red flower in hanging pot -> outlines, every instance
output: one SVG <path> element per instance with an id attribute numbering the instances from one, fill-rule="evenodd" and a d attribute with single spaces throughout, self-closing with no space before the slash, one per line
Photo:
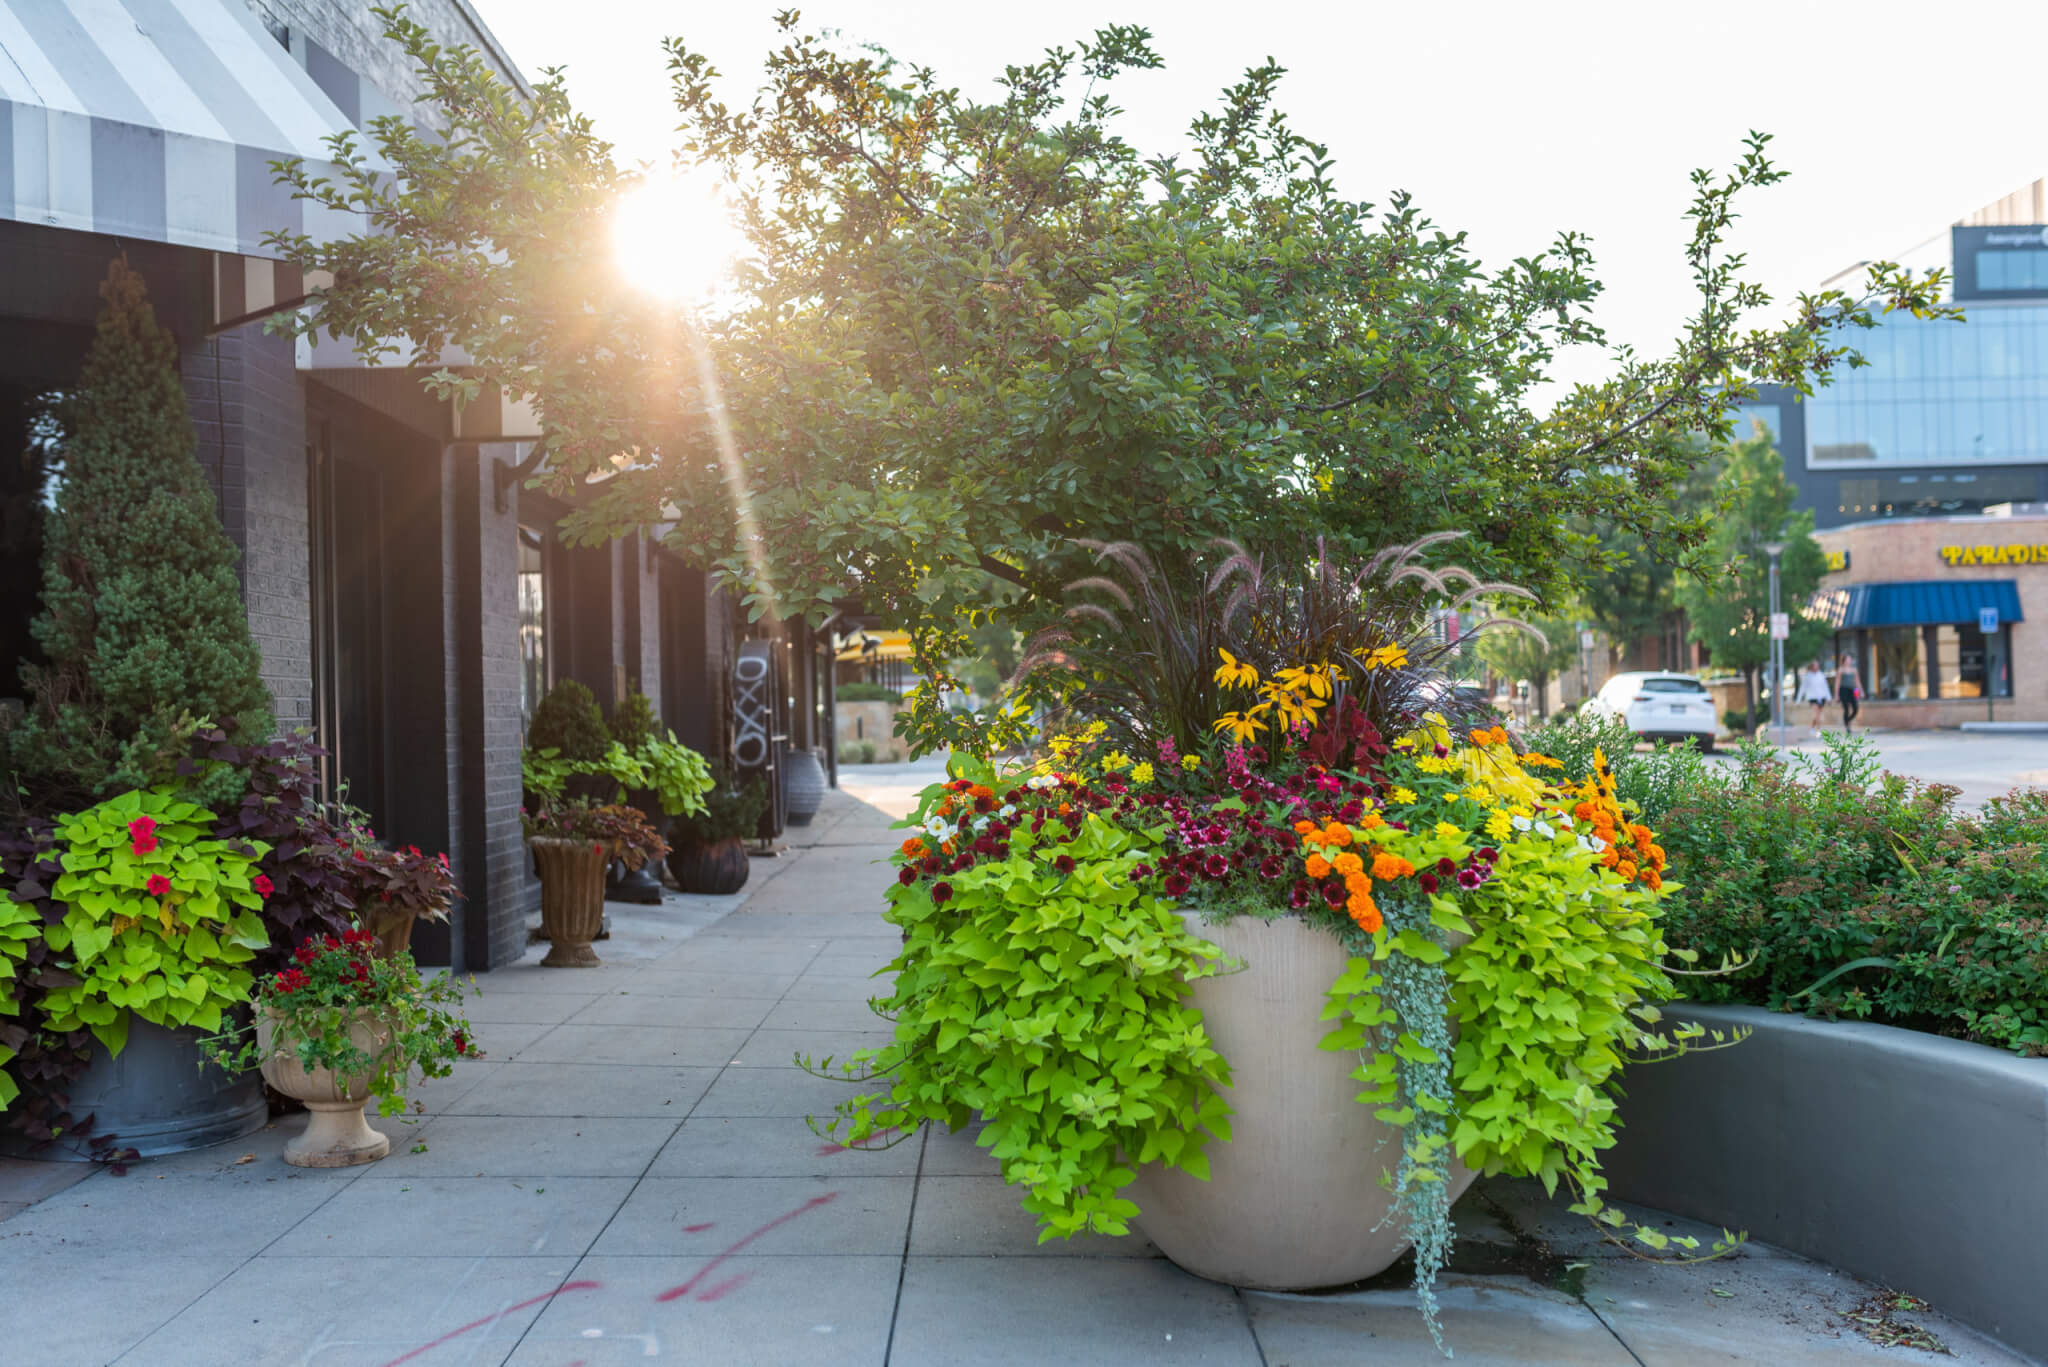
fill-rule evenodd
<path id="1" fill-rule="evenodd" d="M 151 877 L 147 882 L 146 889 L 149 895 L 160 898 L 168 894 L 171 890 L 171 882 L 165 875 L 159 874 Z"/>

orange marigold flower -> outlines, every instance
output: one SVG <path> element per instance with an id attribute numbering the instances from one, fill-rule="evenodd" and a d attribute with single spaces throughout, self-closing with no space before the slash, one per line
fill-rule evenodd
<path id="1" fill-rule="evenodd" d="M 1071 804 L 1066 802 L 1061 802 L 1057 809 L 1057 814 L 1063 817 L 1070 815 L 1072 810 Z"/>
<path id="2" fill-rule="evenodd" d="M 1615 867 L 1616 873 L 1625 881 L 1632 881 L 1637 877 L 1638 867 L 1634 862 L 1627 860 L 1620 860 Z"/>
<path id="3" fill-rule="evenodd" d="M 1376 812 L 1367 812 L 1362 815 L 1357 824 L 1362 829 L 1368 830 L 1381 828 L 1384 824 L 1383 818 Z"/>
<path id="4" fill-rule="evenodd" d="M 1370 898 L 1352 898 L 1347 905 L 1347 909 L 1354 922 L 1364 931 L 1369 934 L 1376 933 L 1382 928 L 1383 920 L 1380 912 Z"/>
<path id="5" fill-rule="evenodd" d="M 948 840 L 941 843 L 940 850 L 944 855 L 951 856 L 955 853 L 954 841 Z"/>
<path id="6" fill-rule="evenodd" d="M 1347 892 L 1353 896 L 1370 896 L 1372 888 L 1372 882 L 1369 876 L 1362 872 L 1347 875 L 1344 879 L 1344 884 Z"/>
<path id="7" fill-rule="evenodd" d="M 1582 800 L 1573 807 L 1572 813 L 1575 818 L 1582 821 L 1591 821 L 1595 814 L 1595 809 L 1590 802 Z"/>
<path id="8" fill-rule="evenodd" d="M 1413 865 L 1409 860 L 1382 850 L 1374 856 L 1371 868 L 1372 876 L 1383 881 L 1389 881 L 1410 876 L 1416 871 Z"/>
<path id="9" fill-rule="evenodd" d="M 1359 854 L 1348 852 L 1337 855 L 1333 862 L 1333 867 L 1339 875 L 1348 876 L 1362 872 L 1365 866 Z"/>
<path id="10" fill-rule="evenodd" d="M 1313 854 L 1308 857 L 1305 868 L 1307 875 L 1311 878 L 1319 880 L 1328 876 L 1332 869 L 1332 865 L 1319 854 Z"/>
<path id="11" fill-rule="evenodd" d="M 969 788 L 968 795 L 972 798 L 993 798 L 994 794 L 991 789 L 983 785 L 974 785 Z"/>
<path id="12" fill-rule="evenodd" d="M 1648 846 L 1647 853 L 1652 863 L 1661 868 L 1668 862 L 1665 850 L 1659 845 L 1653 843 Z"/>
<path id="13" fill-rule="evenodd" d="M 1295 823 L 1293 828 L 1297 833 L 1305 836 L 1320 832 L 1314 821 L 1302 820 Z"/>
<path id="14" fill-rule="evenodd" d="M 1641 881 L 1653 891 L 1661 891 L 1662 881 L 1660 873 L 1654 869 L 1642 874 Z"/>
<path id="15" fill-rule="evenodd" d="M 954 799 L 949 796 L 942 799 L 936 809 L 938 815 L 943 816 L 951 815 L 954 810 Z"/>
<path id="16" fill-rule="evenodd" d="M 1604 867 L 1615 868 L 1620 861 L 1619 852 L 1610 845 L 1601 855 L 1599 861 Z"/>
<path id="17" fill-rule="evenodd" d="M 1325 828 L 1323 834 L 1326 842 L 1339 846 L 1346 846 L 1352 843 L 1353 837 L 1351 831 L 1345 826 L 1340 823 L 1333 822 Z"/>
<path id="18" fill-rule="evenodd" d="M 1638 846 L 1646 848 L 1654 841 L 1653 833 L 1647 826 L 1640 824 L 1630 824 L 1629 829 L 1634 841 Z"/>
<path id="19" fill-rule="evenodd" d="M 914 836 L 905 840 L 900 847 L 900 852 L 906 859 L 915 859 L 923 857 L 928 849 L 920 838 Z"/>

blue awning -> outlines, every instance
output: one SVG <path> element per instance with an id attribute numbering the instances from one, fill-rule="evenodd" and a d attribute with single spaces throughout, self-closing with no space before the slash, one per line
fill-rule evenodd
<path id="1" fill-rule="evenodd" d="M 1982 608 L 1995 608 L 2001 625 L 2023 620 L 2015 580 L 1938 580 L 1856 584 L 1818 592 L 1809 603 L 1807 615 L 1827 622 L 1838 629 L 1977 623 Z"/>

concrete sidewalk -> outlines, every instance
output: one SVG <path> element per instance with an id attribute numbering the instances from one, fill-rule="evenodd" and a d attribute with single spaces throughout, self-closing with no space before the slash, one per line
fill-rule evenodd
<path id="1" fill-rule="evenodd" d="M 1245 1294 L 1179 1272 L 1140 1237 L 1037 1245 L 1033 1225 L 968 1135 L 921 1134 L 883 1153 L 847 1152 L 812 1135 L 803 1117 L 827 1114 L 847 1088 L 794 1069 L 792 1053 L 842 1054 L 884 1038 L 864 1002 L 899 939 L 879 916 L 891 822 L 935 767 L 856 767 L 787 857 L 755 863 L 755 882 L 741 897 L 613 909 L 617 930 L 599 970 L 539 970 L 536 959 L 488 975 L 470 1011 L 489 1056 L 420 1092 L 426 1112 L 416 1123 L 378 1122 L 395 1136 L 392 1157 L 368 1167 L 328 1172 L 290 1168 L 277 1156 L 297 1117 L 234 1145 L 92 1175 L 50 1195 L 58 1164 L 0 1166 L 0 1200 L 37 1201 L 0 1222 L 0 1361 L 11 1367 L 152 1367 L 683 1364 L 1224 1364 L 1233 1367 L 1439 1362 L 1400 1278 L 1339 1296 Z M 1656 1268 L 1619 1255 L 1525 1185 L 1490 1183 L 1460 1203 L 1458 1269 L 1443 1286 L 1445 1332 L 1461 1363 L 1865 1363 L 1925 1356 L 1871 1343 L 1847 1316 L 1874 1289 L 1770 1248 L 1698 1270 Z M 2021 1362 L 1954 1323 L 1917 1316 L 1965 1364 Z"/>

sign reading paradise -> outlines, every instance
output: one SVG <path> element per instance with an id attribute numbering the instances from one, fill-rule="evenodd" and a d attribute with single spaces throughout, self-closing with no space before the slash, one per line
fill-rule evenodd
<path id="1" fill-rule="evenodd" d="M 2032 564 L 2048 564 L 2048 545 L 2021 545 L 1946 546 L 1939 548 L 1938 554 L 1944 563 L 1951 567 L 2025 565 Z"/>

